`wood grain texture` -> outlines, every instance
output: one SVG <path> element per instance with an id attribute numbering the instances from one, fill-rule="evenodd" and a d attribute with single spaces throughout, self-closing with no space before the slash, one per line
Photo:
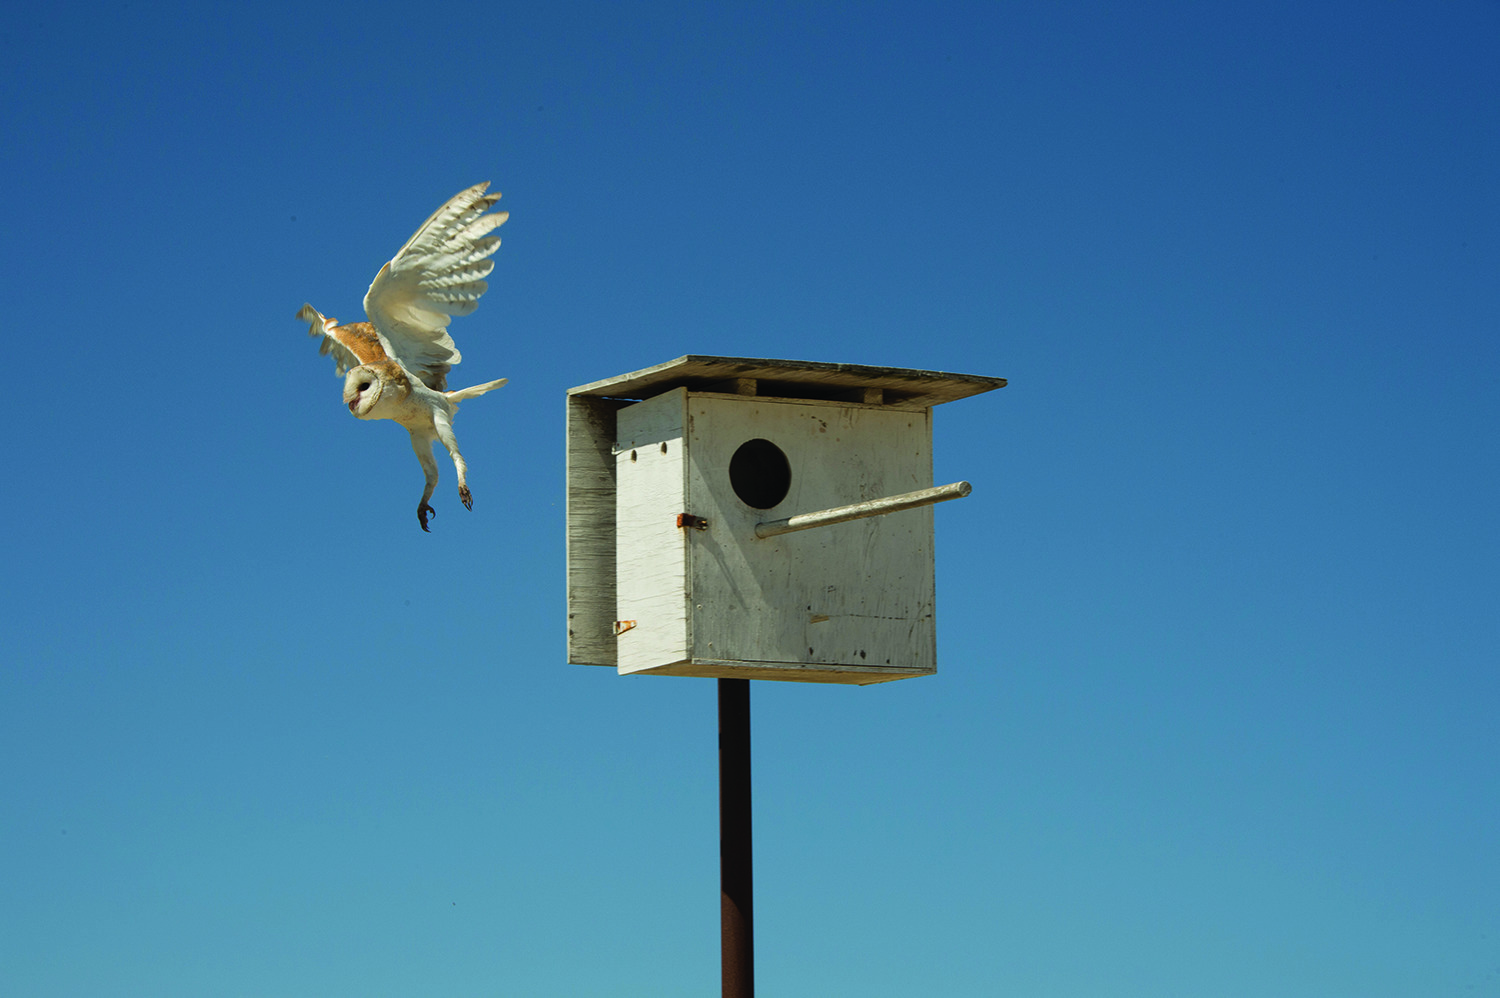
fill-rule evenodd
<path id="1" fill-rule="evenodd" d="M 568 396 L 566 417 L 566 558 L 567 562 L 568 662 L 576 664 L 616 666 L 617 662 L 613 624 L 616 610 L 615 465 L 613 450 L 616 433 L 616 411 L 626 403 L 584 396 Z"/>

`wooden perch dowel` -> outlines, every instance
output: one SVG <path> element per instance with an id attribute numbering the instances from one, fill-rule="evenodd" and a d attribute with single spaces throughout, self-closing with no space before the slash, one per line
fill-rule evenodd
<path id="1" fill-rule="evenodd" d="M 755 533 L 758 538 L 765 538 L 790 532 L 910 509 L 968 496 L 973 488 L 966 480 L 946 485 L 809 513 L 799 514 L 788 518 L 756 524 Z"/>

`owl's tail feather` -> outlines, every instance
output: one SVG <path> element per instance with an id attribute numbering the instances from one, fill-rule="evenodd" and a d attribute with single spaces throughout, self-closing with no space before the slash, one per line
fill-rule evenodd
<path id="1" fill-rule="evenodd" d="M 459 390 L 446 392 L 445 397 L 452 402 L 457 402 L 476 397 L 503 386 L 507 383 L 508 379 L 500 379 L 490 382 Z"/>

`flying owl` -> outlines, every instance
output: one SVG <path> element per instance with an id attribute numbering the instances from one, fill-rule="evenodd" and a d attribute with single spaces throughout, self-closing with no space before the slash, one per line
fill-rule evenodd
<path id="1" fill-rule="evenodd" d="M 472 509 L 472 497 L 466 483 L 466 467 L 451 426 L 459 403 L 505 385 L 507 378 L 448 392 L 445 376 L 462 358 L 447 330 L 451 316 L 470 314 L 488 287 L 484 279 L 495 266 L 490 258 L 502 241 L 490 233 L 508 219 L 508 212 L 486 214 L 502 195 L 486 193 L 488 182 L 460 192 L 436 211 L 376 275 L 363 301 L 369 321 L 342 324 L 304 303 L 296 318 L 312 323 L 308 335 L 321 336 L 320 353 L 334 356 L 337 374 L 345 377 L 343 399 L 351 414 L 360 419 L 392 419 L 406 428 L 425 475 L 425 487 L 417 512 L 423 532 L 435 512 L 429 503 L 439 477 L 433 450 L 435 440 L 445 445 L 456 467 L 459 496 L 466 509 Z"/>

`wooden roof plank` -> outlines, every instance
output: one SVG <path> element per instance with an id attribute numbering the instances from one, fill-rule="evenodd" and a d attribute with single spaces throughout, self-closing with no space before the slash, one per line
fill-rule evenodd
<path id="1" fill-rule="evenodd" d="M 1006 386 L 1005 378 L 935 371 L 862 365 L 769 359 L 687 355 L 658 365 L 573 388 L 568 394 L 606 398 L 629 399 L 648 398 L 679 387 L 705 391 L 730 379 L 754 379 L 762 384 L 757 394 L 764 396 L 833 397 L 828 393 L 879 388 L 890 403 L 932 405 L 964 398 Z"/>

